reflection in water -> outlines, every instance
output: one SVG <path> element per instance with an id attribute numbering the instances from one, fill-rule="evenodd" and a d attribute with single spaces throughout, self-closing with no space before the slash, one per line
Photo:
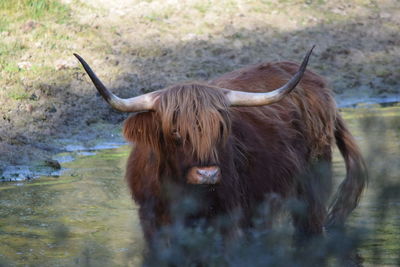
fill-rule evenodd
<path id="1" fill-rule="evenodd" d="M 142 236 L 135 206 L 131 200 L 123 178 L 124 163 L 128 155 L 129 147 L 124 147 L 103 151 L 93 156 L 83 156 L 77 160 L 63 165 L 69 170 L 58 178 L 43 177 L 37 180 L 17 184 L 13 183 L 0 183 L 0 264 L 10 265 L 67 266 L 75 265 L 108 266 L 140 265 L 141 260 Z M 380 109 L 343 110 L 343 114 L 367 157 L 371 178 L 369 187 L 362 200 L 360 206 L 354 213 L 349 223 L 350 227 L 360 227 L 368 231 L 360 251 L 366 265 L 399 265 L 400 245 L 400 219 L 398 213 L 400 203 L 398 167 L 400 162 L 400 106 Z M 344 177 L 343 161 L 336 151 L 334 165 L 336 177 Z"/>

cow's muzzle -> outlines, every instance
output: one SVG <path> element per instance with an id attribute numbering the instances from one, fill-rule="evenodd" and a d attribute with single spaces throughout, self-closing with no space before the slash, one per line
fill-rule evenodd
<path id="1" fill-rule="evenodd" d="M 189 171 L 187 177 L 187 182 L 191 184 L 215 184 L 219 183 L 221 178 L 221 174 L 220 170 L 218 166 L 210 166 L 206 167 L 192 167 Z"/>

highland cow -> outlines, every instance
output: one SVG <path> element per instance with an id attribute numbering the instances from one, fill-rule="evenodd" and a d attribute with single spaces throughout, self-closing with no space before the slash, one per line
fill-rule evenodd
<path id="1" fill-rule="evenodd" d="M 354 139 L 347 128 L 336 107 L 332 93 L 324 79 L 306 68 L 312 48 L 300 65 L 290 62 L 277 62 L 256 64 L 228 73 L 208 82 L 189 82 L 170 86 L 164 89 L 127 99 L 122 99 L 112 94 L 102 83 L 83 59 L 76 55 L 101 95 L 116 110 L 133 113 L 124 123 L 123 134 L 134 146 L 127 163 L 126 178 L 134 200 L 139 206 L 140 221 L 147 241 L 151 244 L 158 230 L 173 223 L 176 218 L 172 213 L 177 200 L 186 195 L 201 193 L 202 197 L 196 210 L 188 214 L 184 219 L 188 223 L 200 220 L 211 222 L 220 215 L 237 218 L 235 227 L 242 229 L 252 227 L 254 214 L 258 212 L 257 206 L 272 199 L 295 199 L 304 204 L 305 213 L 292 213 L 293 222 L 296 232 L 304 236 L 320 235 L 326 226 L 340 226 L 356 206 L 366 182 L 366 173 L 362 157 Z M 327 203 L 331 193 L 332 175 L 331 171 L 332 149 L 335 141 L 345 161 L 347 173 L 329 209 Z M 270 225 L 267 217 L 264 225 Z"/>

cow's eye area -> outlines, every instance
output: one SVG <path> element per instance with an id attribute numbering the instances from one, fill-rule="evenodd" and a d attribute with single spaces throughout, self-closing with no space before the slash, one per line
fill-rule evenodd
<path id="1" fill-rule="evenodd" d="M 172 137 L 177 145 L 179 145 L 183 142 L 182 141 L 181 137 L 178 131 L 176 130 L 175 130 L 171 133 Z"/>

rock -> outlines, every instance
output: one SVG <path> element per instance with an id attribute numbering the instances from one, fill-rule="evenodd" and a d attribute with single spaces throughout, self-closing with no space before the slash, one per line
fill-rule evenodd
<path id="1" fill-rule="evenodd" d="M 43 44 L 42 41 L 38 41 L 34 43 L 34 46 L 37 48 L 42 48 Z"/>
<path id="2" fill-rule="evenodd" d="M 44 161 L 45 165 L 54 169 L 58 169 L 57 170 L 61 169 L 61 167 L 60 163 L 56 160 L 50 159 L 48 159 Z"/>
<path id="3" fill-rule="evenodd" d="M 30 95 L 29 99 L 35 101 L 39 99 L 39 97 L 35 94 L 37 93 L 34 93 Z"/>
<path id="4" fill-rule="evenodd" d="M 30 113 L 33 111 L 33 107 L 32 104 L 27 104 L 26 107 L 26 111 Z"/>
<path id="5" fill-rule="evenodd" d="M 22 62 L 17 63 L 18 68 L 21 69 L 27 70 L 31 69 L 32 65 L 30 62 L 26 61 L 22 61 Z"/>

